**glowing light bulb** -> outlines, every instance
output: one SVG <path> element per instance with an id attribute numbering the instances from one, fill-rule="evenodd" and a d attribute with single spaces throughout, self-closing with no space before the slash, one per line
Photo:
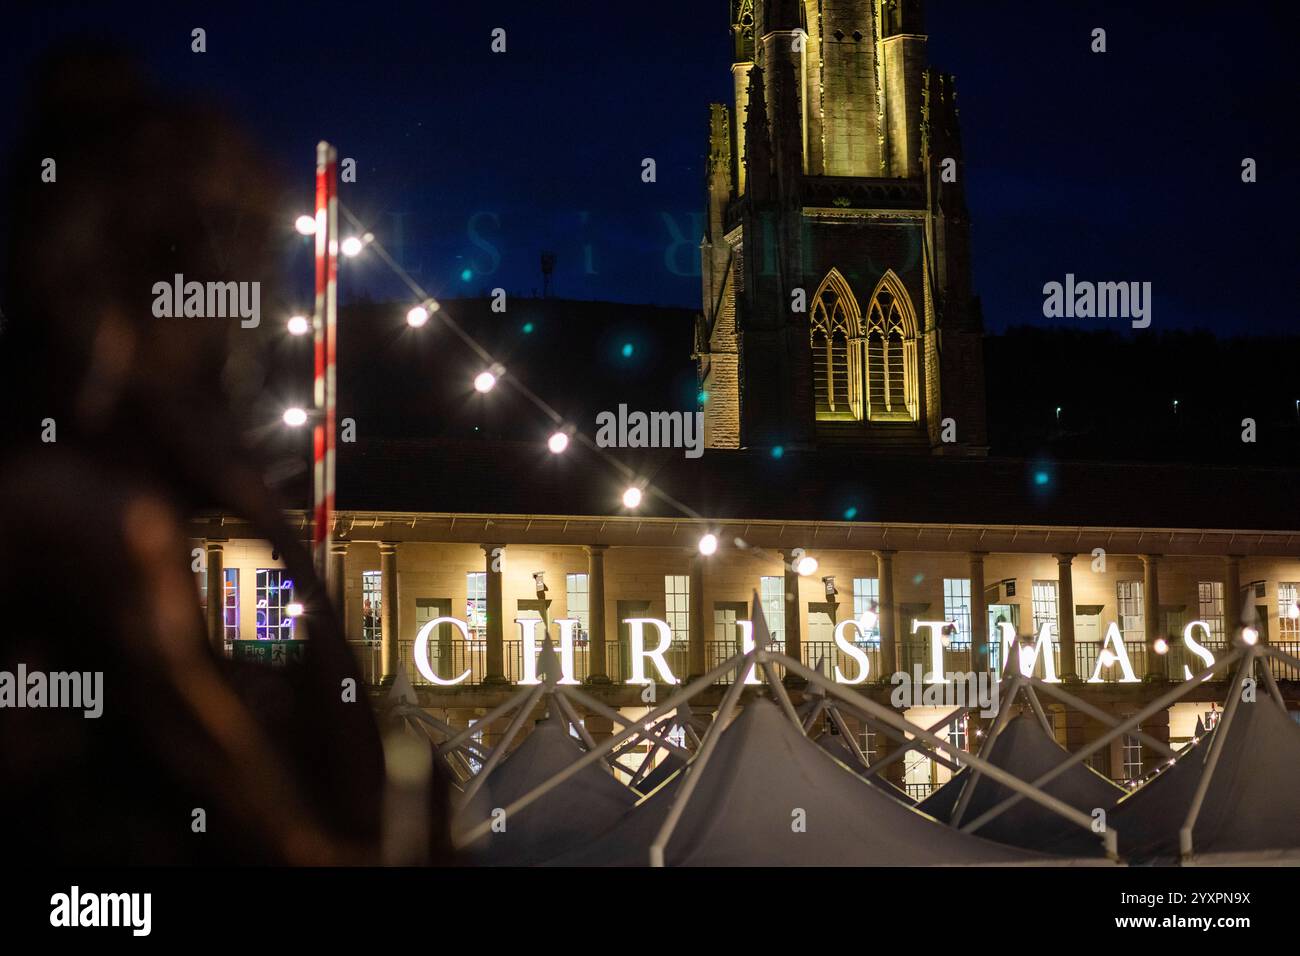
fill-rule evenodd
<path id="1" fill-rule="evenodd" d="M 339 250 L 347 257 L 354 257 L 362 251 L 363 245 L 362 240 L 354 236 L 351 236 L 344 239 Z"/>
<path id="2" fill-rule="evenodd" d="M 302 604 L 298 602 L 291 602 L 285 606 L 285 614 L 291 618 L 296 618 L 300 616 L 304 613 L 304 608 Z"/>
<path id="3" fill-rule="evenodd" d="M 1288 611 L 1288 615 L 1289 619 L 1294 620 L 1300 619 L 1300 601 L 1292 604 Z"/>
<path id="4" fill-rule="evenodd" d="M 810 556 L 804 556 L 798 561 L 795 569 L 800 576 L 808 576 L 814 574 L 817 570 L 819 565 L 816 559 Z"/>
<path id="5" fill-rule="evenodd" d="M 304 236 L 312 236 L 316 231 L 316 222 L 314 216 L 304 214 L 297 217 L 295 221 L 295 228 L 298 233 Z"/>
<path id="6" fill-rule="evenodd" d="M 307 420 L 307 412 L 303 409 L 299 407 L 292 407 L 285 410 L 283 414 L 283 420 L 285 424 L 291 427 L 299 427 L 305 424 Z"/>
<path id="7" fill-rule="evenodd" d="M 1156 654 L 1163 655 L 1167 653 L 1169 649 L 1169 646 L 1167 642 L 1163 637 L 1158 637 L 1153 643 L 1153 649 Z"/>
<path id="8" fill-rule="evenodd" d="M 287 325 L 287 329 L 290 335 L 301 336 L 306 334 L 310 331 L 311 325 L 310 321 L 306 316 L 300 315 L 296 315 L 289 318 Z"/>
<path id="9" fill-rule="evenodd" d="M 485 371 L 478 374 L 475 378 L 473 383 L 475 390 L 481 393 L 486 393 L 492 390 L 497 382 L 497 377 L 490 371 Z"/>
<path id="10" fill-rule="evenodd" d="M 1259 637 L 1259 633 L 1255 628 L 1247 627 L 1242 630 L 1242 640 L 1248 645 L 1255 645 L 1258 641 Z"/>
<path id="11" fill-rule="evenodd" d="M 566 450 L 569 444 L 569 436 L 563 431 L 557 431 L 548 438 L 548 448 L 552 454 L 561 454 Z"/>
<path id="12" fill-rule="evenodd" d="M 713 533 L 707 533 L 700 538 L 698 544 L 698 548 L 700 553 L 705 556 L 713 555 L 718 550 L 718 539 Z"/>
<path id="13" fill-rule="evenodd" d="M 418 328 L 423 326 L 428 322 L 430 314 L 428 309 L 421 305 L 417 305 L 409 310 L 406 317 L 407 325 L 413 328 Z"/>
<path id="14" fill-rule="evenodd" d="M 630 486 L 623 493 L 622 500 L 624 507 L 631 509 L 638 507 L 642 501 L 643 495 L 641 489 L 635 486 Z"/>

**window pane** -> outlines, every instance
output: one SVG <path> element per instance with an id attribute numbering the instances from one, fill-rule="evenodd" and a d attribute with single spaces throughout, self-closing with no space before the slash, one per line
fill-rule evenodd
<path id="1" fill-rule="evenodd" d="M 269 640 L 292 639 L 294 635 L 294 619 L 287 614 L 287 607 L 293 600 L 293 583 L 284 569 L 257 569 L 256 574 L 256 636 L 258 640 Z"/>
<path id="2" fill-rule="evenodd" d="M 785 608 L 784 575 L 780 576 L 764 576 L 760 578 L 760 599 L 765 620 L 772 640 L 783 646 L 784 640 L 784 614 Z"/>
<path id="3" fill-rule="evenodd" d="M 483 643 L 486 639 L 487 606 L 486 601 L 486 572 L 468 572 L 466 576 L 467 588 L 466 613 L 466 621 L 473 643 Z"/>
<path id="4" fill-rule="evenodd" d="M 671 628 L 674 642 L 687 642 L 689 634 L 689 575 L 667 575 L 665 579 L 665 594 L 666 620 Z"/>
<path id="5" fill-rule="evenodd" d="M 872 626 L 864 635 L 868 642 L 878 643 L 880 634 L 878 617 L 879 607 L 878 578 L 853 578 L 853 591 L 854 613 L 855 619 L 861 621 L 864 614 L 869 612 L 874 616 Z"/>
<path id="6" fill-rule="evenodd" d="M 944 579 L 945 620 L 956 627 L 956 632 L 952 637 L 952 647 L 969 647 L 972 630 L 970 611 L 970 579 Z"/>
<path id="7" fill-rule="evenodd" d="M 578 620 L 580 624 L 580 635 L 589 633 L 590 619 L 589 586 L 588 575 L 584 573 L 568 573 L 566 577 L 566 613 L 569 618 Z"/>
<path id="8" fill-rule="evenodd" d="M 381 620 L 382 576 L 380 571 L 363 571 L 362 576 L 362 595 L 363 599 L 362 614 L 362 640 L 373 641 L 380 640 Z"/>

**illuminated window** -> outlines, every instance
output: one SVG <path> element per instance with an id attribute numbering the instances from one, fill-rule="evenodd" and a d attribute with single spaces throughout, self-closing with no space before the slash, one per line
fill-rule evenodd
<path id="1" fill-rule="evenodd" d="M 674 642 L 684 643 L 688 641 L 689 633 L 689 575 L 667 575 L 665 579 L 665 597 L 666 619 L 672 632 Z"/>
<path id="2" fill-rule="evenodd" d="M 873 421 L 914 421 L 918 419 L 917 326 L 910 300 L 900 280 L 891 270 L 882 277 L 872 298 L 865 321 L 868 417 Z"/>
<path id="3" fill-rule="evenodd" d="M 362 639 L 369 641 L 378 641 L 381 637 L 381 610 L 382 576 L 380 571 L 362 571 L 362 594 L 363 602 Z"/>
<path id="4" fill-rule="evenodd" d="M 256 574 L 256 636 L 258 640 L 293 639 L 294 622 L 287 612 L 287 607 L 293 600 L 293 583 L 284 569 L 257 569 Z"/>
<path id="5" fill-rule="evenodd" d="M 963 715 L 947 727 L 947 738 L 952 745 L 966 752 L 971 752 L 969 745 L 968 720 L 967 716 Z"/>
<path id="6" fill-rule="evenodd" d="M 239 571 L 235 568 L 227 568 L 223 570 L 224 584 L 223 619 L 224 640 L 229 643 L 239 639 Z"/>
<path id="7" fill-rule="evenodd" d="M 579 640 L 583 640 L 589 632 L 590 620 L 589 586 L 587 573 L 568 573 L 566 577 L 566 611 L 568 618 L 579 620 Z"/>
<path id="8" fill-rule="evenodd" d="M 1222 582 L 1198 582 L 1198 619 L 1206 623 L 1209 627 L 1211 640 L 1220 642 L 1224 641 L 1224 586 Z"/>
<path id="9" fill-rule="evenodd" d="M 466 623 L 471 635 L 472 644 L 483 644 L 486 640 L 487 606 L 486 593 L 486 572 L 468 572 L 466 576 L 467 588 L 466 613 Z"/>
<path id="10" fill-rule="evenodd" d="M 952 635 L 951 644 L 955 647 L 969 647 L 972 630 L 970 607 L 970 579 L 944 579 L 945 621 L 956 625 L 956 633 Z"/>
<path id="11" fill-rule="evenodd" d="M 785 585 L 783 576 L 763 576 L 760 580 L 760 599 L 764 616 L 771 639 L 782 647 L 784 643 Z"/>
<path id="12" fill-rule="evenodd" d="M 1122 764 L 1123 780 L 1139 780 L 1143 774 L 1143 747 L 1139 738 L 1126 734 L 1123 739 L 1122 750 Z"/>
<path id="13" fill-rule="evenodd" d="M 878 578 L 853 578 L 853 588 L 854 618 L 860 621 L 863 615 L 869 611 L 877 615 L 877 619 L 870 630 L 863 635 L 865 642 L 879 644 L 880 634 L 878 618 L 879 610 Z"/>
<path id="14" fill-rule="evenodd" d="M 1134 641 L 1139 643 L 1145 640 L 1143 596 L 1143 585 L 1141 581 L 1119 581 L 1117 585 L 1117 592 L 1121 631 L 1126 642 Z"/>
<path id="15" fill-rule="evenodd" d="M 863 754 L 867 759 L 870 764 L 876 755 L 875 747 L 876 743 L 876 733 L 864 724 L 862 729 L 859 733 L 858 737 L 859 741 L 859 746 Z"/>
<path id="16" fill-rule="evenodd" d="M 1032 584 L 1031 600 L 1035 635 L 1041 631 L 1043 624 L 1050 623 L 1053 627 L 1053 635 L 1059 635 L 1059 602 L 1058 581 L 1050 580 L 1034 580 Z"/>
<path id="17" fill-rule="evenodd" d="M 857 304 L 847 283 L 837 270 L 832 269 L 813 298 L 810 331 L 812 349 L 816 418 L 820 421 L 855 421 L 862 419 L 861 372 L 860 362 L 861 318 Z"/>
<path id="18" fill-rule="evenodd" d="M 1295 641 L 1300 639 L 1300 605 L 1296 602 L 1300 601 L 1300 584 L 1293 582 L 1279 582 L 1278 587 L 1279 622 L 1279 636 L 1282 641 Z"/>

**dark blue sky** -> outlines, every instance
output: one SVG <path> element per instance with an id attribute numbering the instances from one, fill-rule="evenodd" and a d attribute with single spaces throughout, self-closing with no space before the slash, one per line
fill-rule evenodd
<path id="1" fill-rule="evenodd" d="M 497 286 L 525 295 L 540 287 L 539 252 L 558 253 L 553 292 L 564 297 L 699 306 L 697 241 L 702 210 L 707 103 L 731 96 L 726 0 L 661 0 L 655 4 L 487 2 L 471 10 L 435 3 L 307 4 L 39 4 L 6 17 L 0 82 L 11 98 L 25 89 L 34 59 L 65 37 L 89 35 L 132 51 L 170 92 L 218 101 L 250 130 L 309 206 L 316 139 L 328 137 L 359 164 L 359 182 L 343 186 L 343 198 L 434 294 L 453 297 Z M 975 279 L 989 329 L 1041 322 L 1042 284 L 1073 272 L 1081 278 L 1152 281 L 1155 329 L 1202 327 L 1224 334 L 1280 332 L 1294 327 L 1296 186 L 1294 82 L 1282 74 L 1292 55 L 1280 4 L 1152 1 L 1139 4 L 930 0 L 931 62 L 958 76 L 975 247 Z M 372 262 L 349 267 L 344 293 L 398 294 L 382 266 Z M 20 116 L 11 108 L 0 114 L 0 152 L 8 153 Z M 1245 155 L 1259 160 L 1260 183 L 1242 185 L 1239 165 Z M 1090 30 L 1108 29 L 1109 53 L 1089 53 Z M 649 155 L 658 161 L 658 183 L 641 183 L 640 160 Z M 295 274 L 311 272 L 302 244 L 285 259 Z M 489 53 L 490 30 L 508 30 L 508 53 Z M 207 29 L 208 53 L 190 53 L 190 29 Z"/>

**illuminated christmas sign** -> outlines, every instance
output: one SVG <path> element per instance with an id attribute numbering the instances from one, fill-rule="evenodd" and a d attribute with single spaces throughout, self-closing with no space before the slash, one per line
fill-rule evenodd
<path id="1" fill-rule="evenodd" d="M 672 629 L 666 621 L 648 617 L 623 620 L 628 629 L 630 676 L 626 684 L 643 685 L 654 683 L 677 684 L 681 681 L 672 671 L 666 656 L 672 645 Z M 877 616 L 869 611 L 860 618 L 838 622 L 833 633 L 836 650 L 853 665 L 843 669 L 838 661 L 833 666 L 833 680 L 846 685 L 864 684 L 871 675 L 871 662 L 865 637 L 873 632 Z M 1013 624 L 998 622 L 1001 661 L 1010 661 L 1013 648 L 1017 649 L 1020 673 L 1031 677 L 1041 658 L 1045 682 L 1060 683 L 1056 670 L 1057 640 L 1053 623 L 1044 623 L 1033 642 L 1018 638 Z M 413 650 L 416 668 L 427 681 L 438 686 L 454 686 L 470 679 L 470 667 L 455 677 L 438 676 L 429 659 L 429 642 L 434 629 L 444 624 L 455 629 L 466 643 L 472 639 L 468 625 L 461 619 L 441 616 L 424 624 L 417 634 Z M 1099 651 L 1089 683 L 1101 683 L 1108 668 L 1119 666 L 1120 683 L 1139 682 L 1118 626 L 1111 622 Z M 926 683 L 945 683 L 944 650 L 952 644 L 953 622 L 912 620 L 911 634 L 928 633 L 930 663 Z M 519 628 L 522 650 L 522 675 L 519 684 L 540 684 L 537 662 L 542 647 L 537 618 L 518 618 L 515 622 Z M 561 670 L 560 684 L 576 685 L 575 648 L 581 623 L 574 619 L 559 619 L 556 648 Z M 1211 633 L 1208 623 L 1194 620 L 1183 629 L 1183 644 L 1208 667 L 1215 663 L 1214 655 L 1194 638 L 1198 627 L 1207 638 Z M 741 653 L 755 649 L 752 621 L 738 621 Z M 748 684 L 761 683 L 752 667 L 743 680 Z M 1183 664 L 1183 680 L 1194 677 L 1191 668 Z"/>

